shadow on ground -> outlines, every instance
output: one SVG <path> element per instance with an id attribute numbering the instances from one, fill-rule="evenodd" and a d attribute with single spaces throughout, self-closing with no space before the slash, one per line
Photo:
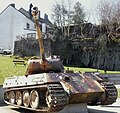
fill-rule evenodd
<path id="1" fill-rule="evenodd" d="M 104 107 L 108 108 L 106 107 L 110 108 L 108 107 L 113 108 L 120 108 L 120 106 L 113 105 L 108 105 L 110 106 L 103 106 Z M 101 107 L 102 108 L 102 105 Z"/>
<path id="2" fill-rule="evenodd" d="M 41 112 L 28 110 L 29 109 L 19 108 L 11 108 L 11 109 L 16 111 L 20 113 L 47 113 L 45 112 Z"/>
<path id="3" fill-rule="evenodd" d="M 88 113 L 116 113 L 118 112 L 113 112 L 101 110 L 89 109 L 88 108 Z"/>

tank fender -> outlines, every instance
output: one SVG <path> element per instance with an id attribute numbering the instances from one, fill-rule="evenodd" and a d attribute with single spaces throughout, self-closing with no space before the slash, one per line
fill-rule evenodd
<path id="1" fill-rule="evenodd" d="M 65 91 L 70 95 L 70 94 L 83 93 L 89 93 L 98 92 L 103 93 L 104 91 L 100 84 L 95 80 L 85 77 L 82 75 L 78 73 L 71 73 L 67 74 L 63 75 L 63 74 L 59 76 L 60 80 L 60 82 L 62 85 Z"/>

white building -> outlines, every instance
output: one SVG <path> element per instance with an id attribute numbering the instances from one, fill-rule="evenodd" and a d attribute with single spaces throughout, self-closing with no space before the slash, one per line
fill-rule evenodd
<path id="1" fill-rule="evenodd" d="M 4 48 L 5 49 L 11 49 L 13 52 L 14 48 L 14 41 L 23 36 L 24 37 L 31 37 L 36 38 L 36 33 L 35 24 L 32 17 L 31 16 L 29 12 L 30 11 L 27 11 L 22 8 L 21 7 L 18 11 L 15 7 L 15 4 L 11 4 L 7 6 L 0 14 L 0 46 Z M 39 17 L 40 25 L 41 23 L 41 29 L 42 27 L 44 32 L 46 32 L 46 27 L 49 27 L 49 25 L 47 25 L 47 23 L 51 23 L 50 22 L 48 19 L 48 15 L 47 17 L 45 13 L 45 19 L 43 19 Z M 48 21 L 46 24 L 46 22 L 47 19 Z M 44 29 L 43 26 L 45 27 Z"/>

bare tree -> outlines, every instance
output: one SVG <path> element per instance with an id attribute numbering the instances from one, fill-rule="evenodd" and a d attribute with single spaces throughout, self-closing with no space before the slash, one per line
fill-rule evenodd
<path id="1" fill-rule="evenodd" d="M 68 25 L 67 32 L 68 38 L 70 34 L 70 26 L 72 22 L 73 24 L 72 19 L 72 4 L 74 0 L 68 0 L 68 11 L 67 20 L 68 24 L 66 25 Z"/>
<path id="2" fill-rule="evenodd" d="M 113 40 L 119 38 L 120 38 L 120 1 L 118 0 L 108 0 L 110 1 L 106 0 L 101 0 L 101 1 L 98 8 L 99 10 L 99 15 L 101 22 L 102 25 L 105 26 L 107 31 L 108 37 L 109 40 Z"/>
<path id="3" fill-rule="evenodd" d="M 57 26 L 61 28 L 62 29 L 62 33 L 63 33 L 65 37 L 67 34 L 68 38 L 70 34 L 70 25 L 72 24 L 77 25 L 75 24 L 79 25 L 84 22 L 85 16 L 85 12 L 84 14 L 83 8 L 80 2 L 72 3 L 75 1 L 73 0 L 67 0 L 65 3 L 65 0 L 62 0 L 58 2 L 56 1 L 53 7 L 53 12 L 52 10 L 53 14 L 52 15 L 53 19 Z"/>
<path id="4" fill-rule="evenodd" d="M 64 31 L 66 23 L 66 21 L 67 13 L 68 13 L 65 5 L 63 0 L 59 2 L 56 1 L 53 7 L 53 9 L 52 13 L 53 11 L 52 16 L 53 19 L 55 24 L 61 29 L 62 29 L 62 34 L 65 34 Z"/>
<path id="5" fill-rule="evenodd" d="M 73 17 L 74 24 L 78 24 L 79 25 L 84 22 L 85 16 L 85 14 L 83 10 L 82 4 L 80 2 L 76 2 L 75 6 L 74 4 L 74 9 L 73 14 L 74 12 Z"/>

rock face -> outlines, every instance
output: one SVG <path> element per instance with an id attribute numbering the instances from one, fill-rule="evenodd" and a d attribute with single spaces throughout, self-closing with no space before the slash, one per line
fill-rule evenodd
<path id="1" fill-rule="evenodd" d="M 102 42 L 102 46 L 101 44 L 100 46 L 98 42 L 96 45 L 94 45 L 95 41 L 93 41 L 93 45 L 92 47 L 90 43 L 90 46 L 88 42 L 86 45 L 87 46 L 81 46 L 81 47 L 85 48 L 81 50 L 81 55 L 80 55 L 81 57 L 77 59 L 80 59 L 81 63 L 86 67 L 91 67 L 100 69 L 109 70 L 120 70 L 120 45 L 110 42 L 106 43 L 106 44 L 105 46 Z M 85 42 L 86 44 L 86 41 Z"/>
<path id="2" fill-rule="evenodd" d="M 82 51 L 82 58 L 81 60 L 83 64 L 87 67 L 92 67 L 100 69 L 109 70 L 120 70 L 120 65 L 119 67 L 120 63 L 120 42 L 118 41 L 108 41 L 106 35 L 103 35 L 98 38 L 99 39 L 93 40 L 93 41 L 92 45 L 93 43 L 92 47 L 90 43 L 90 46 L 88 42 L 87 45 L 87 46 L 85 51 Z"/>
<path id="3" fill-rule="evenodd" d="M 93 48 L 88 49 L 90 48 L 88 48 L 84 51 L 82 51 L 82 57 L 80 58 L 82 63 L 86 66 L 84 67 L 92 67 L 100 69 L 109 70 L 120 70 L 120 46 L 116 45 L 112 43 L 108 43 L 106 46 L 106 47 L 103 48 L 100 46 L 97 47 L 97 46 Z"/>

